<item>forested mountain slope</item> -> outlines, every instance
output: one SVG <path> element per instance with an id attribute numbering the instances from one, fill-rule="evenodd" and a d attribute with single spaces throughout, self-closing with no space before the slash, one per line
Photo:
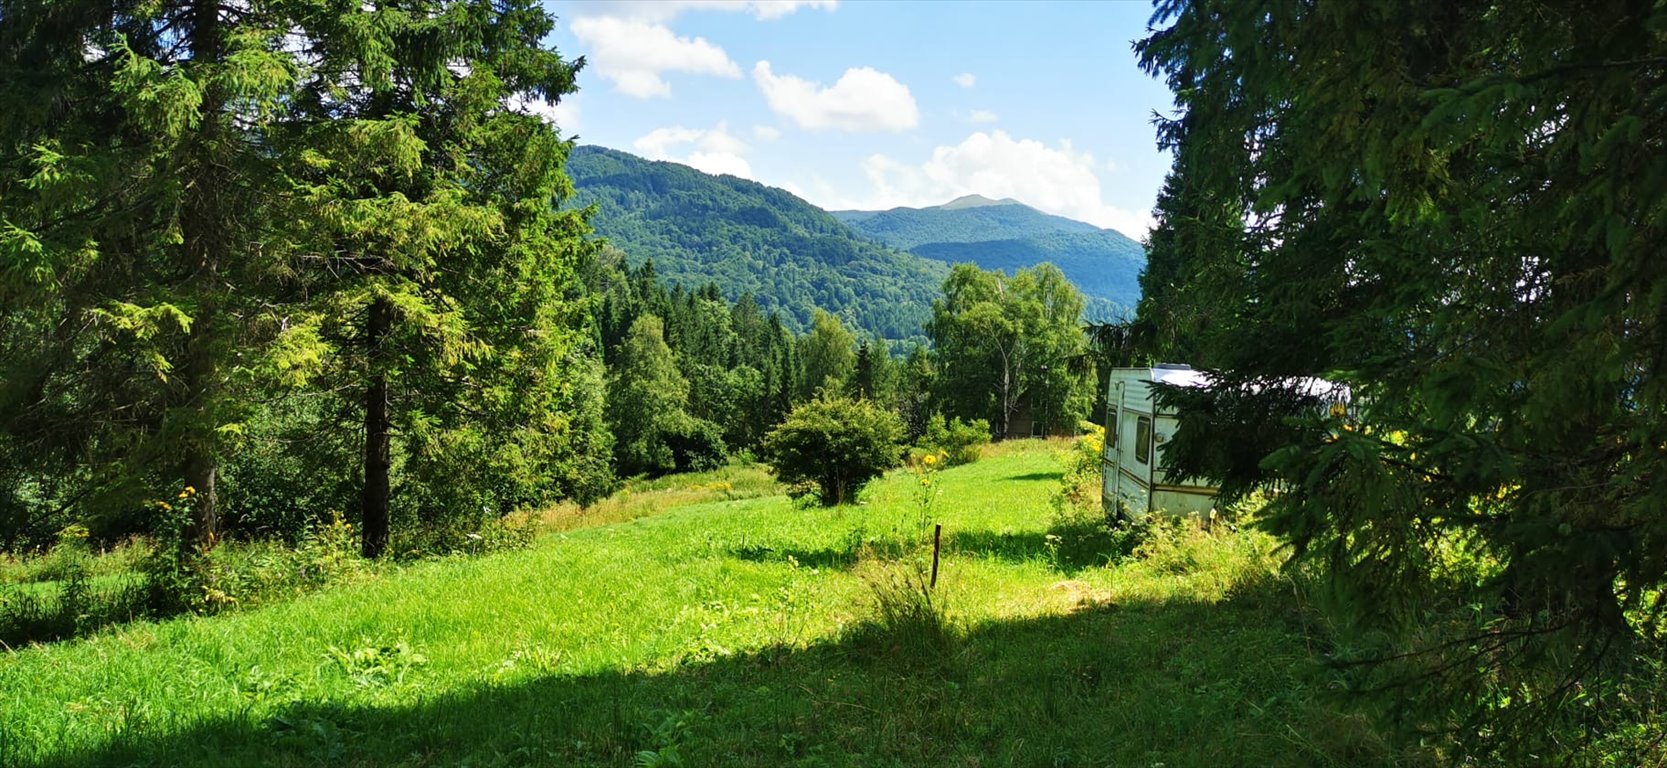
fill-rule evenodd
<path id="1" fill-rule="evenodd" d="M 731 176 L 712 176 L 679 164 L 646 160 L 623 152 L 586 145 L 574 150 L 567 168 L 577 186 L 575 204 L 599 206 L 592 222 L 597 232 L 625 252 L 632 265 L 651 258 L 659 275 L 692 288 L 712 281 L 730 300 L 750 292 L 765 310 L 780 310 L 790 325 L 807 328 L 814 307 L 842 315 L 860 327 L 895 339 L 919 335 L 948 269 L 945 263 L 894 250 L 861 236 L 834 217 L 786 191 Z"/>
<path id="2" fill-rule="evenodd" d="M 924 257 L 950 262 L 972 262 L 983 268 L 1009 272 L 1046 261 L 1056 264 L 1089 300 L 1086 312 L 1092 319 L 1109 319 L 1129 314 L 1140 296 L 1138 278 L 1145 265 L 1145 249 L 1137 242 L 1116 231 L 1045 213 L 1009 199 L 994 200 L 971 194 L 941 206 L 922 208 L 896 208 L 884 211 L 837 211 L 832 214 L 866 236 Z"/>

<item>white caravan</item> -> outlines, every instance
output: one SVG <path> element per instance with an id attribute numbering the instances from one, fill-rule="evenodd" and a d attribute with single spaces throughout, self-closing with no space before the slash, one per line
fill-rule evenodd
<path id="1" fill-rule="evenodd" d="M 1162 364 L 1152 367 L 1112 369 L 1107 390 L 1107 425 L 1102 464 L 1102 505 L 1108 516 L 1137 520 L 1157 510 L 1174 515 L 1209 516 L 1220 488 L 1191 482 L 1172 482 L 1161 468 L 1162 452 L 1177 430 L 1176 413 L 1159 408 L 1153 397 L 1153 383 L 1184 387 L 1211 387 L 1209 375 L 1183 364 Z M 1278 385 L 1302 393 L 1323 408 L 1348 409 L 1351 398 L 1350 388 L 1324 379 L 1303 377 L 1282 380 Z"/>
<path id="2" fill-rule="evenodd" d="M 1107 394 L 1107 421 L 1102 467 L 1102 505 L 1108 516 L 1139 520 L 1154 511 L 1207 516 L 1214 504 L 1218 489 L 1213 486 L 1167 482 L 1160 460 L 1164 446 L 1175 433 L 1177 422 L 1173 412 L 1158 408 L 1152 396 L 1154 382 L 1187 387 L 1203 387 L 1209 384 L 1206 375 L 1185 365 L 1164 364 L 1153 367 L 1117 368 L 1111 371 Z"/>

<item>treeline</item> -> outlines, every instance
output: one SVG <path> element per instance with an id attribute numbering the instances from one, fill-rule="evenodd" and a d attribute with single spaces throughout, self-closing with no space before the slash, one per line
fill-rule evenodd
<path id="1" fill-rule="evenodd" d="M 589 283 L 598 296 L 597 331 L 607 364 L 607 415 L 615 442 L 615 467 L 623 476 L 709 468 L 734 453 L 755 451 L 770 428 L 783 422 L 795 406 L 820 397 L 868 400 L 900 416 L 910 443 L 925 436 L 933 418 L 983 422 L 981 429 L 1004 438 L 1019 411 L 1057 432 L 1071 430 L 1089 410 L 1094 378 L 1085 373 L 1088 345 L 1077 323 L 1084 300 L 1051 264 L 1007 276 L 961 264 L 952 271 L 926 331 L 934 345 L 892 341 L 856 332 L 837 316 L 817 309 L 807 332 L 794 335 L 778 312 L 766 312 L 749 294 L 729 303 L 712 283 L 691 291 L 660 279 L 651 260 L 630 268 L 623 252 L 608 247 L 590 272 Z"/>

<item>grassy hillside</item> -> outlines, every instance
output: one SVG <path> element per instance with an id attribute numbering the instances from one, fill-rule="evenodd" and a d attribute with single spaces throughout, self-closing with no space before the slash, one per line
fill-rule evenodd
<path id="1" fill-rule="evenodd" d="M 1047 214 L 1010 200 L 996 201 L 971 195 L 941 206 L 922 208 L 897 208 L 880 212 L 842 211 L 834 214 L 864 235 L 924 257 L 951 263 L 970 262 L 984 268 L 1009 272 L 1046 261 L 1056 264 L 1089 300 L 1088 314 L 1095 320 L 1113 319 L 1130 313 L 1140 297 L 1138 278 L 1145 265 L 1145 248 L 1123 234 L 1086 223 Z"/>
<path id="2" fill-rule="evenodd" d="M 598 204 L 595 229 L 625 252 L 633 265 L 652 258 L 659 275 L 692 288 L 712 281 L 732 300 L 750 292 L 766 310 L 779 310 L 799 329 L 807 327 L 814 307 L 849 316 L 861 327 L 897 339 L 919 334 L 947 271 L 947 265 L 888 248 L 860 236 L 834 217 L 785 191 L 731 176 L 712 176 L 679 164 L 650 161 L 615 150 L 587 146 L 576 148 L 567 167 L 576 184 L 575 205 Z"/>
<path id="3" fill-rule="evenodd" d="M 875 623 L 875 585 L 891 584 L 920 541 L 918 481 L 906 472 L 893 473 L 855 507 L 799 509 L 746 470 L 640 487 L 591 516 L 571 509 L 551 512 L 559 527 L 531 550 L 469 560 L 428 562 L 279 605 L 227 616 L 137 624 L 85 640 L 0 655 L 0 765 L 566 765 L 817 766 L 930 765 L 1381 765 L 1389 756 L 1360 718 L 1333 713 L 1324 694 L 1329 677 L 1313 662 L 1303 618 L 1260 535 L 1183 532 L 1150 540 L 1138 556 L 1115 565 L 1051 537 L 1048 499 L 1061 474 L 1056 445 L 1027 442 L 999 446 L 994 457 L 943 472 L 930 516 L 946 527 L 938 600 L 953 627 L 947 639 L 905 622 Z"/>

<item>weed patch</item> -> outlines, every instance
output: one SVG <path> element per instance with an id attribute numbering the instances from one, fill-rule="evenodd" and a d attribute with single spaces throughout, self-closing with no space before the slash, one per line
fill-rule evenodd
<path id="1" fill-rule="evenodd" d="M 883 660 L 906 670 L 940 670 L 953 661 L 958 645 L 958 632 L 947 610 L 946 597 L 931 586 L 928 567 L 917 558 L 881 559 L 869 552 L 861 559 L 857 574 L 866 587 L 866 617 L 851 631 L 852 646 L 870 657 Z"/>

